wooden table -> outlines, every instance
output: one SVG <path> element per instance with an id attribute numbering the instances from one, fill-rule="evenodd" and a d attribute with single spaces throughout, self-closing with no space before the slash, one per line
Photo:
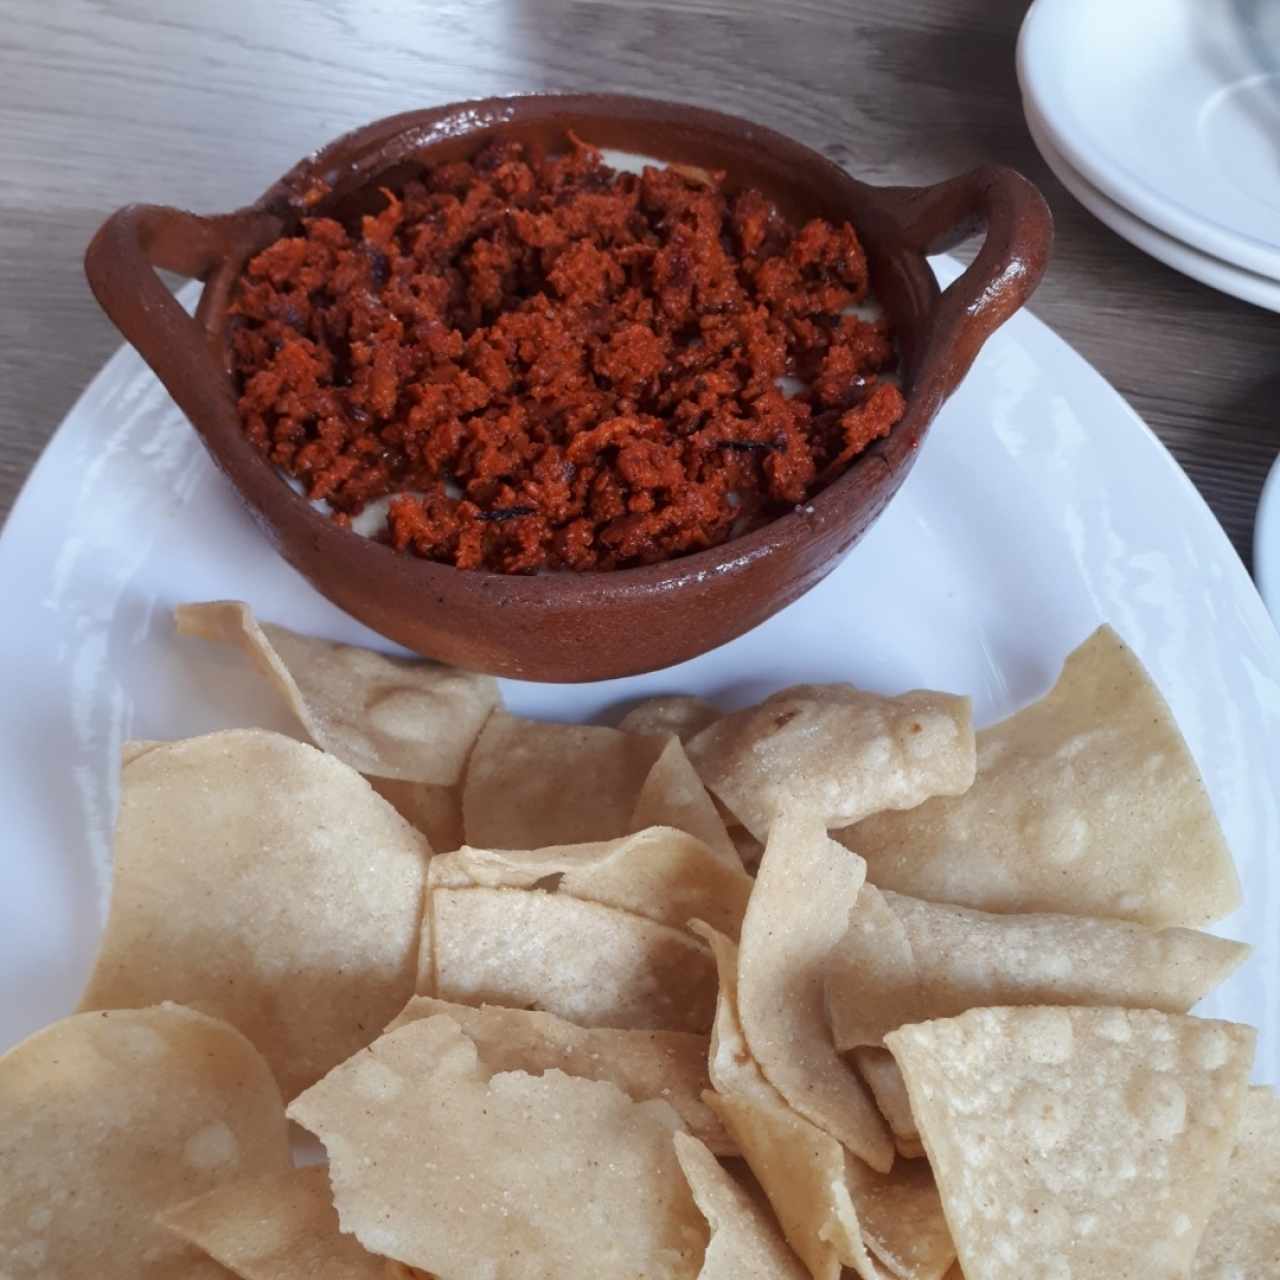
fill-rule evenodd
<path id="1" fill-rule="evenodd" d="M 928 182 L 990 160 L 1015 165 L 1043 187 L 1058 221 L 1057 253 L 1032 309 L 1093 362 L 1158 433 L 1196 482 L 1247 562 L 1255 503 L 1280 437 L 1280 318 L 1188 280 L 1130 247 L 1085 212 L 1047 171 L 1026 132 L 1014 70 L 1014 46 L 1027 0 L 417 0 L 9 0 L 0 47 L 0 175 L 0 515 L 5 514 L 50 433 L 119 339 L 90 297 L 79 266 L 84 247 L 103 216 L 121 203 L 154 200 L 213 212 L 249 201 L 300 156 L 357 123 L 410 107 L 521 89 L 608 89 L 675 98 L 743 114 L 805 141 L 871 181 Z"/>

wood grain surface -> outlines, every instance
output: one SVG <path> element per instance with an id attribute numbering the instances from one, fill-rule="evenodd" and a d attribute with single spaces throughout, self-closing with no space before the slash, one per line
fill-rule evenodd
<path id="1" fill-rule="evenodd" d="M 1258 492 L 1280 443 L 1280 317 L 1217 293 L 1146 257 L 1098 223 L 1049 174 L 1025 129 L 1014 69 L 1015 40 L 1027 0 L 420 0 L 6 0 L 0 12 L 0 339 L 0 516 L 7 512 L 40 450 L 78 394 L 119 341 L 85 287 L 79 260 L 102 217 L 122 203 L 146 200 L 217 212 L 248 202 L 300 156 L 359 122 L 412 107 L 489 94 L 530 90 L 605 89 L 674 98 L 742 114 L 799 138 L 871 181 L 929 182 L 990 160 L 1014 165 L 1043 187 L 1058 221 L 1056 257 L 1031 308 L 1098 367 L 1165 441 L 1208 500 L 1246 561 Z"/>

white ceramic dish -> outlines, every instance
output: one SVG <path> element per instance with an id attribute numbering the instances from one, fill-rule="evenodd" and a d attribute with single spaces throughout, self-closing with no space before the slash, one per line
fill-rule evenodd
<path id="1" fill-rule="evenodd" d="M 1280 626 L 1280 456 L 1271 469 L 1262 491 L 1255 519 L 1253 546 L 1254 574 L 1260 592 L 1278 626 Z"/>
<path id="2" fill-rule="evenodd" d="M 1273 311 L 1280 312 L 1280 282 L 1238 267 L 1195 249 L 1136 217 L 1110 199 L 1074 169 L 1049 139 L 1042 120 L 1031 103 L 1024 100 L 1024 109 L 1031 135 L 1048 166 L 1072 195 L 1104 224 L 1135 246 L 1174 269 L 1215 289 Z"/>
<path id="3" fill-rule="evenodd" d="M 1046 124 L 1050 140 L 1076 171 L 1116 203 L 1171 236 L 1237 266 L 1280 280 L 1280 4 L 1265 0 L 1036 0 L 1025 20 L 1018 45 L 1018 72 L 1023 91 Z"/>
<path id="4" fill-rule="evenodd" d="M 980 722 L 996 719 L 1047 688 L 1066 653 L 1106 618 L 1129 640 L 1160 682 L 1199 761 L 1247 887 L 1247 904 L 1222 930 L 1257 944 L 1254 958 L 1208 1003 L 1207 1011 L 1263 1025 L 1256 1078 L 1280 1081 L 1280 670 L 1280 640 L 1226 536 L 1181 470 L 1114 391 L 1044 325 L 1022 312 L 992 339 L 959 394 L 948 404 L 902 493 L 852 556 L 814 591 L 752 633 L 675 670 L 581 687 L 506 684 L 508 702 L 521 713 L 568 719 L 594 717 L 641 695 L 687 689 L 733 705 L 795 681 L 846 679 L 887 692 L 922 685 L 970 692 Z M 124 349 L 112 359 L 65 421 L 30 479 L 0 540 L 0 584 L 10 624 L 0 631 L 0 666 L 9 676 L 0 722 L 0 1048 L 72 1008 L 92 959 L 109 892 L 111 834 L 119 747 L 129 737 L 175 738 L 237 724 L 288 728 L 262 684 L 230 654 L 172 635 L 171 608 L 181 600 L 246 597 L 264 618 L 339 639 L 381 643 L 319 596 L 274 554 L 169 400 L 133 352 Z M 940 275 L 953 279 L 957 264 L 939 259 Z"/>

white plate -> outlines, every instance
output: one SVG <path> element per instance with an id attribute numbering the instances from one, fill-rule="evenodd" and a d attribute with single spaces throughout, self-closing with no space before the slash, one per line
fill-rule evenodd
<path id="1" fill-rule="evenodd" d="M 1262 491 L 1255 519 L 1253 546 L 1254 574 L 1261 594 L 1278 626 L 1280 626 L 1280 456 L 1271 469 Z"/>
<path id="2" fill-rule="evenodd" d="M 1280 282 L 1238 267 L 1204 253 L 1168 235 L 1138 218 L 1111 200 L 1074 169 L 1049 139 L 1043 123 L 1031 102 L 1024 100 L 1024 109 L 1030 133 L 1046 163 L 1072 195 L 1101 221 L 1126 240 L 1172 268 L 1213 288 L 1270 310 L 1280 312 Z"/>
<path id="3" fill-rule="evenodd" d="M 1230 543 L 1184 474 L 1114 391 L 1046 327 L 1024 312 L 997 334 L 943 415 L 901 495 L 844 565 L 802 600 L 747 636 L 676 669 L 628 680 L 577 686 L 507 684 L 504 693 L 517 711 L 556 718 L 589 718 L 643 694 L 689 689 L 733 705 L 795 681 L 846 679 L 886 692 L 922 685 L 972 693 L 982 723 L 1003 715 L 1048 687 L 1064 655 L 1104 618 L 1115 625 L 1153 671 L 1198 758 L 1247 888 L 1247 906 L 1223 928 L 1258 945 L 1252 960 L 1209 1002 L 1209 1012 L 1263 1024 L 1257 1078 L 1280 1081 L 1280 788 L 1280 640 Z M 90 964 L 107 901 L 117 753 L 124 738 L 179 737 L 234 725 L 286 726 L 260 682 L 229 654 L 172 635 L 171 608 L 183 600 L 243 596 L 266 618 L 337 639 L 379 642 L 321 598 L 275 555 L 167 397 L 131 350 L 121 350 L 92 384 L 42 457 L 0 540 L 0 586 L 8 615 L 0 646 L 8 693 L 0 710 L 0 984 L 0 1047 L 71 1009 Z M 940 259 L 945 279 L 959 268 Z"/>
<path id="4" fill-rule="evenodd" d="M 1048 126 L 1050 140 L 1074 168 L 1116 203 L 1175 238 L 1243 268 L 1280 280 L 1280 6 L 1272 0 L 1036 0 L 1025 20 L 1018 45 L 1018 71 L 1023 91 Z"/>

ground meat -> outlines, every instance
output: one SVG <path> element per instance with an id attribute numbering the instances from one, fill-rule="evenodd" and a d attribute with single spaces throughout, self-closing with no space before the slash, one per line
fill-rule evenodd
<path id="1" fill-rule="evenodd" d="M 509 140 L 492 143 L 468 162 L 431 167 L 386 197 L 382 211 L 346 226 L 323 216 L 304 220 L 301 235 L 279 239 L 250 262 L 230 311 L 230 342 L 244 428 L 256 447 L 347 523 L 373 500 L 392 496 L 382 537 L 396 548 L 462 568 L 526 574 L 546 569 L 605 570 L 655 562 L 720 543 L 811 498 L 902 417 L 903 397 L 881 374 L 895 366 L 894 348 L 886 326 L 844 313 L 868 293 L 867 265 L 854 228 L 815 220 L 793 229 L 760 192 L 726 193 L 718 176 L 678 167 L 619 174 L 603 164 L 599 152 L 571 137 L 565 152 L 551 156 Z M 804 389 L 788 396 L 779 387 L 783 377 L 799 378 Z"/>

